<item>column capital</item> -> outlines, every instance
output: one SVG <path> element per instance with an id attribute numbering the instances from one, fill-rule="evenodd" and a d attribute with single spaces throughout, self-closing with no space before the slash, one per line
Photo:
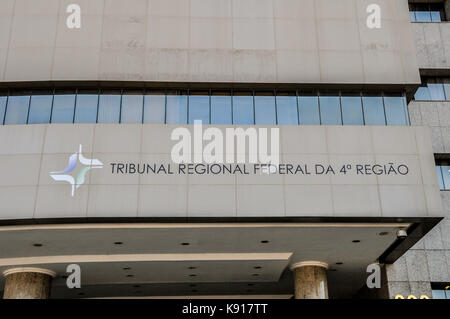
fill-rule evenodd
<path id="1" fill-rule="evenodd" d="M 3 272 L 3 276 L 6 277 L 9 275 L 17 273 L 38 273 L 47 275 L 52 277 L 53 279 L 56 275 L 56 272 L 52 271 L 52 270 L 40 268 L 30 267 L 21 267 L 17 268 L 14 268 L 8 269 Z"/>
<path id="2" fill-rule="evenodd" d="M 319 261 L 304 261 L 300 262 L 297 262 L 290 265 L 290 270 L 292 271 L 298 268 L 308 266 L 314 266 L 323 268 L 328 269 L 328 263 Z"/>

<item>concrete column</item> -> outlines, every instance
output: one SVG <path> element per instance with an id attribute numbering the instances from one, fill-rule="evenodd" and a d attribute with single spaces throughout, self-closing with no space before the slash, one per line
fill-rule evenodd
<path id="1" fill-rule="evenodd" d="M 3 299 L 49 299 L 51 282 L 52 278 L 55 277 L 55 272 L 46 269 L 34 268 L 13 268 L 5 271 L 3 274 L 6 278 Z"/>
<path id="2" fill-rule="evenodd" d="M 327 263 L 315 261 L 308 261 L 306 262 L 302 262 L 296 263 L 291 266 L 291 269 L 294 273 L 295 299 L 328 299 L 328 288 L 326 271 L 328 267 Z"/>

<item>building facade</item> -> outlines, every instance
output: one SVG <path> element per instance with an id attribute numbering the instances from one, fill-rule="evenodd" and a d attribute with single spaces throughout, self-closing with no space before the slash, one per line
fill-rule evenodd
<path id="1" fill-rule="evenodd" d="M 3 0 L 0 4 L 0 267 L 3 298 L 195 297 L 322 298 L 450 298 L 450 196 L 450 138 L 450 101 L 450 1 L 362 0 L 114 0 Z M 381 276 L 380 288 L 367 286 L 368 268 Z"/>

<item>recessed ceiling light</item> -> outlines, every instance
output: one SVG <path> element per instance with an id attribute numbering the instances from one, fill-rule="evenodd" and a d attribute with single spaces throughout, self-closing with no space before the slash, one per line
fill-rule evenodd
<path id="1" fill-rule="evenodd" d="M 259 276 L 259 274 L 252 274 L 253 277 L 255 277 Z"/>
<path id="2" fill-rule="evenodd" d="M 384 236 L 389 234 L 389 232 L 380 232 L 379 234 L 380 236 Z"/>
<path id="3" fill-rule="evenodd" d="M 121 245 L 124 243 L 122 242 L 117 241 L 119 242 L 114 242 L 114 245 Z"/>
<path id="4" fill-rule="evenodd" d="M 342 265 L 344 263 L 342 262 L 336 262 L 336 265 Z"/>
<path id="5" fill-rule="evenodd" d="M 259 266 L 254 266 L 254 269 L 261 269 L 263 267 Z"/>
<path id="6" fill-rule="evenodd" d="M 131 274 L 127 274 L 129 275 L 126 275 L 126 277 L 133 277 L 135 276 Z"/>
<path id="7" fill-rule="evenodd" d="M 356 243 L 360 243 L 360 240 L 354 240 L 351 242 Z"/>
<path id="8" fill-rule="evenodd" d="M 43 245 L 44 244 L 36 243 L 32 245 L 35 247 L 42 247 Z"/>
<path id="9" fill-rule="evenodd" d="M 187 242 L 183 242 L 184 243 L 180 243 L 182 244 L 180 245 L 187 246 L 191 244 Z"/>
<path id="10" fill-rule="evenodd" d="M 250 286 L 254 286 L 254 284 L 252 283 L 250 283 L 246 285 Z"/>
<path id="11" fill-rule="evenodd" d="M 196 277 L 198 275 L 194 274 L 191 274 L 188 276 L 192 277 Z"/>
<path id="12" fill-rule="evenodd" d="M 138 285 L 134 285 L 131 287 L 136 288 L 140 288 L 142 286 Z"/>
<path id="13" fill-rule="evenodd" d="M 123 270 L 131 270 L 131 268 L 129 267 L 124 267 Z"/>
<path id="14" fill-rule="evenodd" d="M 197 268 L 198 267 L 191 266 L 187 268 L 190 269 L 192 270 Z"/>
<path id="15" fill-rule="evenodd" d="M 264 243 L 269 243 L 269 241 L 267 240 L 262 240 L 261 243 L 266 244 Z"/>

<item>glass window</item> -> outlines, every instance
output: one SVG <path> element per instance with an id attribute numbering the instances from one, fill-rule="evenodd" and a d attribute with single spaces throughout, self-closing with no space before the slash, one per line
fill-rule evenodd
<path id="1" fill-rule="evenodd" d="M 436 168 L 440 190 L 445 190 L 445 188 L 443 180 L 442 170 L 441 166 L 436 166 Z"/>
<path id="2" fill-rule="evenodd" d="M 79 91 L 76 99 L 75 116 L 75 123 L 96 123 L 97 119 L 97 115 L 99 96 L 97 91 Z"/>
<path id="3" fill-rule="evenodd" d="M 444 187 L 445 190 L 450 190 L 450 174 L 449 169 L 450 171 L 450 166 L 441 166 L 442 175 Z"/>
<path id="4" fill-rule="evenodd" d="M 167 124 L 187 124 L 187 97 L 186 92 L 174 92 L 168 95 L 167 96 L 167 114 L 166 116 Z"/>
<path id="5" fill-rule="evenodd" d="M 435 299 L 447 299 L 446 292 L 445 290 L 432 290 L 432 298 Z"/>
<path id="6" fill-rule="evenodd" d="M 414 99 L 420 101 L 427 101 L 431 100 L 430 92 L 429 91 L 427 86 L 423 86 L 419 87 L 415 94 Z"/>
<path id="7" fill-rule="evenodd" d="M 319 98 L 321 121 L 322 125 L 341 125 L 342 123 L 341 111 L 340 102 L 339 96 L 333 96 L 321 95 Z"/>
<path id="8" fill-rule="evenodd" d="M 365 122 L 366 125 L 386 125 L 386 121 L 384 111 L 383 100 L 381 96 L 367 96 L 367 95 L 363 97 L 363 106 Z"/>
<path id="9" fill-rule="evenodd" d="M 232 124 L 232 108 L 231 93 L 226 91 L 222 92 L 218 91 L 212 93 L 211 100 L 211 124 Z"/>
<path id="10" fill-rule="evenodd" d="M 233 97 L 233 124 L 239 125 L 243 125 L 254 124 L 254 114 L 253 101 L 253 97 L 251 92 L 236 92 Z"/>
<path id="11" fill-rule="evenodd" d="M 349 96 L 351 95 L 345 95 L 341 97 L 342 110 L 343 122 L 344 125 L 364 125 L 361 96 L 359 95 Z"/>
<path id="12" fill-rule="evenodd" d="M 144 98 L 142 92 L 125 92 L 122 96 L 121 117 L 121 123 L 142 123 L 142 117 Z"/>
<path id="13" fill-rule="evenodd" d="M 120 115 L 121 95 L 120 91 L 103 91 L 99 98 L 98 119 L 98 123 L 119 123 Z"/>
<path id="14" fill-rule="evenodd" d="M 320 125 L 320 121 L 319 102 L 317 95 L 303 95 L 298 97 L 299 111 L 299 116 L 300 124 L 305 125 Z"/>
<path id="15" fill-rule="evenodd" d="M 9 96 L 8 101 L 5 118 L 5 124 L 27 124 L 28 111 L 30 96 L 28 95 L 22 95 L 20 96 Z"/>
<path id="16" fill-rule="evenodd" d="M 384 96 L 384 102 L 386 115 L 387 125 L 408 125 L 409 121 L 407 109 L 406 102 L 405 98 L 400 96 Z"/>
<path id="17" fill-rule="evenodd" d="M 0 96 L 0 125 L 2 125 L 4 121 L 4 117 L 6 106 L 7 100 L 7 96 Z"/>
<path id="18" fill-rule="evenodd" d="M 450 100 L 450 80 L 444 80 L 444 91 L 446 99 L 446 100 Z"/>
<path id="19" fill-rule="evenodd" d="M 74 92 L 57 92 L 54 97 L 53 107 L 52 114 L 51 123 L 73 123 L 74 117 L 75 96 Z"/>
<path id="20" fill-rule="evenodd" d="M 431 100 L 436 101 L 441 101 L 445 100 L 445 98 L 444 87 L 442 83 L 428 83 L 428 87 L 431 99 Z"/>
<path id="21" fill-rule="evenodd" d="M 202 121 L 202 124 L 210 124 L 210 101 L 209 92 L 203 91 L 191 91 L 189 97 L 189 124 L 194 124 L 194 121 L 198 120 Z"/>
<path id="22" fill-rule="evenodd" d="M 415 12 L 413 11 L 411 11 L 410 14 L 410 21 L 412 22 L 416 22 Z"/>
<path id="23" fill-rule="evenodd" d="M 31 96 L 30 107 L 28 122 L 30 124 L 41 124 L 50 123 L 50 120 L 53 100 L 53 96 L 52 92 L 33 92 L 33 95 Z"/>
<path id="24" fill-rule="evenodd" d="M 144 100 L 144 123 L 161 124 L 165 124 L 165 111 L 166 97 L 164 93 L 158 92 L 152 92 L 145 95 Z"/>
<path id="25" fill-rule="evenodd" d="M 431 21 L 434 22 L 441 22 L 441 15 L 440 11 L 432 11 L 430 12 L 431 16 Z"/>
<path id="26" fill-rule="evenodd" d="M 276 98 L 277 112 L 277 119 L 279 125 L 298 125 L 298 114 L 297 99 L 296 92 L 290 92 L 285 93 L 278 93 Z"/>
<path id="27" fill-rule="evenodd" d="M 257 92 L 254 97 L 255 101 L 255 124 L 266 125 L 276 125 L 276 117 L 275 98 L 274 94 L 269 92 Z"/>
<path id="28" fill-rule="evenodd" d="M 431 22 L 431 16 L 429 11 L 416 11 L 415 16 L 416 14 L 416 21 L 419 22 Z"/>

